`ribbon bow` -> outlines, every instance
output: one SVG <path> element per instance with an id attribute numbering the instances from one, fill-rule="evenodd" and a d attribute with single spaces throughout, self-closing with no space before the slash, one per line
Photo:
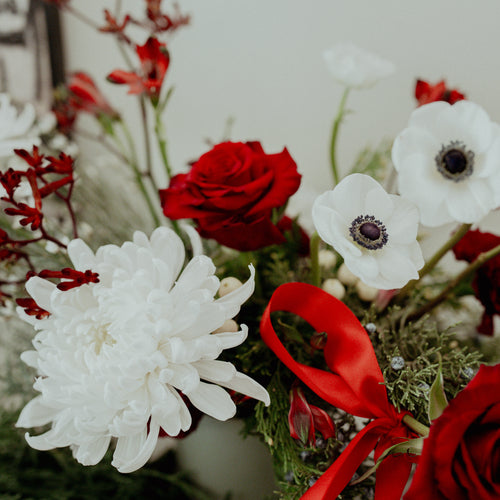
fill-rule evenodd
<path id="1" fill-rule="evenodd" d="M 396 443 L 415 436 L 401 420 L 406 413 L 398 413 L 396 409 L 388 400 L 383 377 L 370 340 L 365 330 L 351 310 L 344 304 L 319 288 L 303 283 L 287 283 L 279 287 L 274 293 L 263 315 L 260 327 L 263 340 L 287 367 L 320 397 L 332 405 L 356 416 L 372 419 L 355 437 L 335 461 L 303 496 L 302 500 L 335 499 L 348 483 L 359 466 L 375 447 L 375 461 L 384 450 Z M 298 315 L 312 325 L 316 331 L 327 333 L 327 339 L 324 356 L 331 373 L 296 362 L 280 341 L 272 325 L 270 315 L 276 311 L 286 311 Z M 406 455 L 388 455 L 377 469 L 376 498 L 384 500 L 399 500 L 409 477 L 412 459 Z"/>

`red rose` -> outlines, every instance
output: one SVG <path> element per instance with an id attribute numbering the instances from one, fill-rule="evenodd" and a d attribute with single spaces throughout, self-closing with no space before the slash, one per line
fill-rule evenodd
<path id="1" fill-rule="evenodd" d="M 473 498 L 477 500 L 491 500 L 500 498 L 500 365 L 490 367 L 482 366 L 472 381 L 448 405 L 440 417 L 433 422 L 429 435 L 425 440 L 423 450 L 410 489 L 403 499 L 408 500 L 465 500 Z"/>
<path id="2" fill-rule="evenodd" d="M 238 143 L 226 142 L 215 146 L 212 150 L 204 154 L 193 164 L 188 174 L 180 174 L 173 177 L 168 188 L 160 191 L 162 207 L 165 215 L 172 219 L 191 218 L 195 220 L 199 231 L 203 237 L 215 239 L 222 244 L 235 249 L 245 251 L 258 249 L 268 245 L 285 243 L 285 237 L 273 220 L 273 209 L 280 209 L 285 205 L 289 197 L 298 189 L 301 177 L 293 160 L 286 149 L 276 154 L 265 154 L 259 142 Z"/>
<path id="3" fill-rule="evenodd" d="M 500 256 L 497 256 L 487 262 L 477 270 L 472 283 L 473 288 L 477 297 L 485 308 L 481 323 L 478 328 L 479 332 L 490 336 L 494 334 L 493 316 L 500 313 Z M 457 243 L 453 249 L 456 258 L 468 262 L 472 262 L 482 253 L 492 249 L 500 244 L 500 237 L 490 233 L 484 233 L 478 230 L 468 231 L 464 237 Z"/>
<path id="4" fill-rule="evenodd" d="M 419 106 L 433 102 L 440 101 L 444 101 L 453 104 L 458 101 L 465 99 L 465 95 L 454 89 L 449 89 L 447 88 L 444 80 L 441 81 L 434 85 L 432 85 L 425 81 L 420 79 L 416 81 L 415 92 L 415 96 Z"/>

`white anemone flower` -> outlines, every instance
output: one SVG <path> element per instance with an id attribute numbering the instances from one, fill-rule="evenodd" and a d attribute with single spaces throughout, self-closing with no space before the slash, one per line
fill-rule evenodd
<path id="1" fill-rule="evenodd" d="M 391 62 L 375 54 L 369 52 L 358 47 L 351 43 L 340 43 L 323 52 L 323 56 L 329 71 L 335 80 L 341 84 L 349 88 L 362 89 L 372 87 L 380 80 L 392 75 L 395 71 L 395 65 Z"/>
<path id="2" fill-rule="evenodd" d="M 367 285 L 380 289 L 394 289 L 403 287 L 409 280 L 418 278 L 418 271 L 424 263 L 420 246 L 416 240 L 419 216 L 417 208 L 410 202 L 397 195 L 388 194 L 371 176 L 360 174 L 352 174 L 343 179 L 333 190 L 324 193 L 318 197 L 313 206 L 313 219 L 319 236 L 341 254 L 348 269 Z"/>
<path id="3" fill-rule="evenodd" d="M 500 126 L 492 121 L 484 110 L 476 104 L 465 100 L 451 105 L 445 102 L 437 102 L 419 107 L 410 116 L 408 127 L 401 132 L 394 142 L 392 153 L 393 162 L 398 174 L 399 193 L 414 202 L 420 210 L 421 221 L 424 225 L 434 227 L 455 221 L 463 223 L 477 223 L 493 209 L 500 205 Z"/>
<path id="4" fill-rule="evenodd" d="M 11 103 L 10 95 L 4 94 L 0 94 L 0 158 L 8 157 L 14 154 L 14 149 L 30 149 L 35 145 L 39 145 L 40 139 L 32 128 L 36 118 L 35 108 L 29 103 L 25 104 L 21 112 Z"/>
<path id="5" fill-rule="evenodd" d="M 18 309 L 19 314 L 38 331 L 33 342 L 35 349 L 22 354 L 23 361 L 39 371 L 33 387 L 41 393 L 22 410 L 16 426 L 28 428 L 52 424 L 50 430 L 38 436 L 25 435 L 29 445 L 39 450 L 70 446 L 76 459 L 84 465 L 94 465 L 103 458 L 112 438 L 117 438 L 112 464 L 122 473 L 132 472 L 143 466 L 153 453 L 160 429 L 173 436 L 190 428 L 192 419 L 183 397 L 203 412 L 219 420 L 226 420 L 235 415 L 236 408 L 229 394 L 223 387 L 237 391 L 270 404 L 269 395 L 265 389 L 249 377 L 237 371 L 231 363 L 217 360 L 222 351 L 240 345 L 248 335 L 245 324 L 237 331 L 212 333 L 236 314 L 254 290 L 254 268 L 250 267 L 251 276 L 241 287 L 219 299 L 214 299 L 220 284 L 212 260 L 203 255 L 194 256 L 183 270 L 185 251 L 182 241 L 172 230 L 163 227 L 155 230 L 149 239 L 141 232 L 136 232 L 132 241 L 121 246 L 105 245 L 94 254 L 80 238 L 69 242 L 68 253 L 76 270 L 97 272 L 101 281 L 62 291 L 49 281 L 34 276 L 26 283 L 27 290 L 39 306 L 51 314 L 46 319 L 37 319 Z"/>

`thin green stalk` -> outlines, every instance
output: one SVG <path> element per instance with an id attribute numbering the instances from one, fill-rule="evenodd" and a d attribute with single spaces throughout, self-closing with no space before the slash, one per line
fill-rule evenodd
<path id="1" fill-rule="evenodd" d="M 314 232 L 310 239 L 310 246 L 311 268 L 311 281 L 313 285 L 319 287 L 321 284 L 321 278 L 319 262 L 319 250 L 320 238 L 317 232 Z"/>
<path id="2" fill-rule="evenodd" d="M 128 128 L 124 122 L 120 121 L 123 131 L 128 143 L 130 151 L 130 160 L 128 163 L 135 175 L 135 179 L 140 190 L 147 204 L 155 225 L 156 226 L 160 226 L 160 220 L 156 211 L 156 206 L 151 199 L 150 195 L 147 190 L 143 180 L 144 176 L 147 176 L 151 181 L 154 187 L 153 181 L 147 172 L 141 172 L 138 166 L 138 160 L 133 139 Z M 120 140 L 117 138 L 118 144 Z"/>
<path id="3" fill-rule="evenodd" d="M 419 272 L 419 279 L 410 281 L 398 294 L 396 299 L 398 301 L 407 296 L 414 288 L 419 280 L 420 280 L 432 270 L 433 270 L 443 256 L 459 242 L 469 230 L 472 224 L 462 224 L 446 243 L 439 249 L 434 254 Z"/>
<path id="4" fill-rule="evenodd" d="M 405 414 L 403 418 L 403 423 L 404 423 L 411 429 L 418 433 L 420 436 L 427 437 L 429 433 L 429 428 L 419 422 L 411 416 L 409 414 Z"/>
<path id="5" fill-rule="evenodd" d="M 486 262 L 500 254 L 500 244 L 489 251 L 481 253 L 479 256 L 451 281 L 449 283 L 436 297 L 414 312 L 409 315 L 407 319 L 413 321 L 421 317 L 432 310 L 444 301 L 445 301 L 454 288 L 460 284 L 467 276 L 474 272 Z"/>
<path id="6" fill-rule="evenodd" d="M 331 167 L 334 179 L 335 185 L 339 183 L 340 178 L 336 161 L 336 145 L 337 137 L 340 125 L 345 113 L 345 106 L 349 92 L 349 88 L 346 88 L 342 96 L 339 107 L 338 111 L 333 124 L 331 140 L 330 145 L 330 159 Z"/>
<path id="7" fill-rule="evenodd" d="M 152 170 L 152 159 L 150 138 L 149 129 L 149 125 L 146 107 L 145 97 L 141 95 L 140 100 L 140 104 L 141 116 L 143 128 L 143 137 L 145 148 L 145 162 L 146 166 L 145 173 L 149 176 L 154 189 L 158 193 L 158 187 L 155 181 Z"/>
<path id="8" fill-rule="evenodd" d="M 173 174 L 172 169 L 169 162 L 167 148 L 167 143 L 165 135 L 164 127 L 161 118 L 161 110 L 164 107 L 162 106 L 155 109 L 155 131 L 161 156 L 165 169 L 167 176 L 167 182 L 171 179 Z"/>
<path id="9" fill-rule="evenodd" d="M 63 9 L 67 11 L 71 14 L 73 15 L 81 21 L 89 26 L 95 30 L 99 31 L 99 25 L 98 25 L 90 18 L 87 15 L 80 11 L 74 8 L 74 6 L 69 3 L 68 3 L 63 6 Z"/>

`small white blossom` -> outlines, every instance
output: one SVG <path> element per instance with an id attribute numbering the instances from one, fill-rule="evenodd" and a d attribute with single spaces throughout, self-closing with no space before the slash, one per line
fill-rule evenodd
<path id="1" fill-rule="evenodd" d="M 337 262 L 337 257 L 335 253 L 330 250 L 326 249 L 321 249 L 318 253 L 318 257 L 319 265 L 322 267 L 329 269 L 334 268 Z"/>
<path id="2" fill-rule="evenodd" d="M 238 279 L 235 277 L 226 277 L 221 280 L 218 292 L 220 297 L 222 297 L 232 292 L 242 286 L 242 282 Z"/>
<path id="3" fill-rule="evenodd" d="M 369 302 L 373 302 L 377 298 L 379 289 L 368 285 L 361 281 L 356 282 L 356 292 L 359 298 L 364 301 Z"/>
<path id="4" fill-rule="evenodd" d="M 269 395 L 265 389 L 249 377 L 237 371 L 231 363 L 216 360 L 223 350 L 239 346 L 247 337 L 247 327 L 211 334 L 235 315 L 254 290 L 254 269 L 250 267 L 251 277 L 241 287 L 219 299 L 213 299 L 220 285 L 211 259 L 203 255 L 196 255 L 184 268 L 185 251 L 181 240 L 172 230 L 163 227 L 155 230 L 149 240 L 142 232 L 136 232 L 132 241 L 121 246 L 105 245 L 94 254 L 82 240 L 72 240 L 67 250 L 76 270 L 98 273 L 100 281 L 61 291 L 51 282 L 33 276 L 27 283 L 27 290 L 39 306 L 50 313 L 49 317 L 39 320 L 20 309 L 18 313 L 38 331 L 33 343 L 36 350 L 24 352 L 21 359 L 39 372 L 34 387 L 40 393 L 21 412 L 17 426 L 29 428 L 52 424 L 51 429 L 38 436 L 25 435 L 29 445 L 40 450 L 70 446 L 76 459 L 86 466 L 101 461 L 113 438 L 117 438 L 112 464 L 121 472 L 131 472 L 143 466 L 153 453 L 160 429 L 173 436 L 190 428 L 192 419 L 181 393 L 199 410 L 219 420 L 225 420 L 235 415 L 236 407 L 224 386 L 270 404 Z"/>
<path id="5" fill-rule="evenodd" d="M 412 203 L 396 195 L 388 194 L 372 177 L 362 174 L 352 174 L 343 179 L 332 191 L 328 191 L 319 196 L 313 205 L 313 219 L 318 233 L 323 240 L 334 247 L 337 252 L 342 255 L 345 264 L 353 274 L 369 285 L 379 289 L 388 289 L 401 288 L 410 280 L 418 277 L 418 271 L 424 263 L 419 244 L 416 240 L 418 225 L 418 210 Z"/>
<path id="6" fill-rule="evenodd" d="M 323 56 L 329 70 L 334 79 L 341 84 L 349 88 L 361 89 L 371 87 L 379 81 L 393 74 L 396 68 L 393 63 L 375 54 L 369 52 L 358 47 L 351 43 L 340 43 L 329 49 L 324 51 Z"/>
<path id="7" fill-rule="evenodd" d="M 0 159 L 14 155 L 14 149 L 24 149 L 31 150 L 32 146 L 41 143 L 39 138 L 32 129 L 35 121 L 36 115 L 33 105 L 29 103 L 25 104 L 21 112 L 11 103 L 10 97 L 6 94 L 0 94 Z"/>
<path id="8" fill-rule="evenodd" d="M 341 301 L 344 297 L 346 292 L 344 286 L 338 279 L 330 278 L 323 282 L 322 287 L 323 290 Z"/>
<path id="9" fill-rule="evenodd" d="M 348 286 L 354 286 L 359 280 L 359 279 L 356 275 L 352 273 L 345 263 L 343 263 L 339 268 L 337 274 L 338 279 L 345 285 Z"/>
<path id="10" fill-rule="evenodd" d="M 436 102 L 417 108 L 410 117 L 408 127 L 401 132 L 394 142 L 392 153 L 393 162 L 398 174 L 398 182 L 400 194 L 415 203 L 420 211 L 422 224 L 429 226 L 438 226 L 449 222 L 476 223 L 500 204 L 500 127 L 490 119 L 486 112 L 479 106 L 469 101 L 462 100 L 452 105 L 445 102 Z"/>

